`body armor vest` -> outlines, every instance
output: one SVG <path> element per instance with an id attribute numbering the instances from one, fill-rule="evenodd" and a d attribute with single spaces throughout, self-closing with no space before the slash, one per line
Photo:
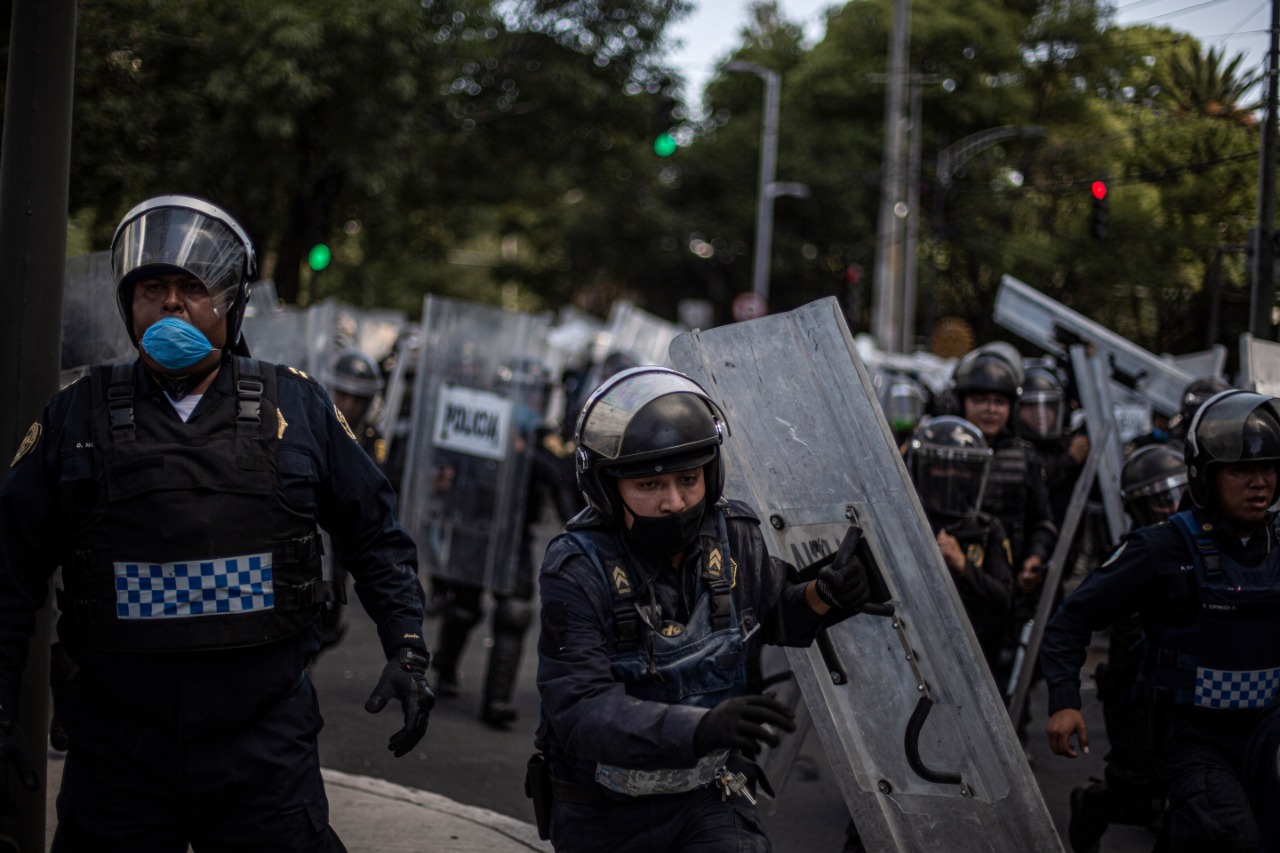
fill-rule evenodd
<path id="1" fill-rule="evenodd" d="M 1161 702 L 1215 709 L 1254 709 L 1264 707 L 1280 689 L 1280 549 L 1269 549 L 1266 557 L 1257 567 L 1244 566 L 1219 551 L 1208 524 L 1199 527 L 1191 511 L 1174 514 L 1172 521 L 1187 543 L 1194 560 L 1194 586 L 1170 593 L 1173 598 L 1189 598 L 1194 616 L 1189 622 L 1161 629 L 1151 652 L 1153 698 Z M 1272 529 L 1261 534 L 1270 536 L 1275 532 L 1278 519 L 1271 521 Z"/>
<path id="2" fill-rule="evenodd" d="M 1031 446 L 1022 439 L 1015 438 L 1003 442 L 993 453 L 981 509 L 999 519 L 1010 541 L 1015 560 L 1020 561 L 1026 556 L 1023 550 L 1026 543 L 1025 514 L 1027 503 L 1026 485 L 1028 472 L 1028 452 Z"/>
<path id="3" fill-rule="evenodd" d="M 314 516 L 285 504 L 279 482 L 276 457 L 278 423 L 275 367 L 237 356 L 224 368 L 232 370 L 235 395 L 221 398 L 192 422 L 182 423 L 158 399 L 137 400 L 133 364 L 96 367 L 91 374 L 92 425 L 96 470 L 95 501 L 82 515 L 73 518 L 63 556 L 62 638 L 101 649 L 127 651 L 183 651 L 254 646 L 289 636 L 308 626 L 331 593 L 321 576 L 321 546 Z"/>
<path id="4" fill-rule="evenodd" d="M 574 530 L 569 533 L 594 565 L 612 600 L 610 651 L 612 673 L 629 694 L 641 699 L 710 708 L 729 698 L 745 695 L 747 683 L 744 630 L 731 591 L 736 581 L 736 565 L 730 556 L 724 512 L 714 508 L 701 533 L 702 558 L 698 596 L 685 625 L 664 622 L 657 604 L 640 602 L 636 573 L 630 568 L 624 545 L 616 534 Z M 614 793 L 632 797 L 686 792 L 716 780 L 729 757 L 729 750 L 719 750 L 703 757 L 693 768 L 641 770 L 597 763 L 594 772 L 595 782 Z"/>

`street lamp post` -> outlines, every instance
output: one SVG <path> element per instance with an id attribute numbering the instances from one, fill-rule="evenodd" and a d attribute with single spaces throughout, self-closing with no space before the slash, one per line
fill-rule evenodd
<path id="1" fill-rule="evenodd" d="M 753 291 L 767 303 L 769 295 L 769 275 L 772 232 L 773 200 L 777 195 L 788 194 L 807 196 L 807 187 L 793 184 L 779 185 L 775 182 L 778 128 L 780 73 L 752 62 L 736 61 L 726 64 L 725 71 L 737 73 L 751 73 L 761 78 L 765 84 L 759 177 L 755 248 L 752 273 Z"/>

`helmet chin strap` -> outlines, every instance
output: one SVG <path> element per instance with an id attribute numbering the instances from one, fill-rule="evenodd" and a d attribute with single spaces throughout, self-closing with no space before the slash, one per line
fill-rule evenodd
<path id="1" fill-rule="evenodd" d="M 214 371 L 219 368 L 226 359 L 226 350 L 213 349 L 213 351 L 222 353 L 222 357 L 212 362 L 208 367 L 189 374 L 175 375 L 164 373 L 147 366 L 147 370 L 167 394 L 174 400 L 181 400 L 189 393 L 191 389 Z"/>

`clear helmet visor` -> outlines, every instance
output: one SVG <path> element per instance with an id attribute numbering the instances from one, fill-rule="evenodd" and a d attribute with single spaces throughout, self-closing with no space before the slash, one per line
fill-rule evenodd
<path id="1" fill-rule="evenodd" d="M 896 383 L 890 386 L 884 405 L 884 414 L 891 427 L 896 430 L 910 430 L 921 420 L 925 411 L 925 401 L 919 388 L 905 383 Z"/>
<path id="2" fill-rule="evenodd" d="M 1029 398 L 1025 394 L 1017 403 L 1018 431 L 1023 437 L 1034 440 L 1046 440 L 1060 438 L 1063 434 L 1063 400 L 1055 395 L 1034 395 Z"/>
<path id="3" fill-rule="evenodd" d="M 115 280 L 120 283 L 122 311 L 126 306 L 127 295 L 123 289 L 143 274 L 181 271 L 191 274 L 201 281 L 209 293 L 215 315 L 222 318 L 234 303 L 252 265 L 247 241 L 223 220 L 211 213 L 185 207 L 157 207 L 142 213 L 121 226 L 113 242 L 112 269 Z"/>
<path id="4" fill-rule="evenodd" d="M 1176 512 L 1186 489 L 1187 479 L 1185 475 L 1168 478 L 1139 490 L 1135 495 L 1125 495 L 1128 511 L 1137 526 L 1146 526 L 1159 523 L 1168 519 Z"/>
<path id="5" fill-rule="evenodd" d="M 912 474 L 921 503 L 927 511 L 951 517 L 968 517 L 976 514 L 980 507 L 992 452 L 985 449 L 965 452 L 935 449 L 913 452 Z"/>

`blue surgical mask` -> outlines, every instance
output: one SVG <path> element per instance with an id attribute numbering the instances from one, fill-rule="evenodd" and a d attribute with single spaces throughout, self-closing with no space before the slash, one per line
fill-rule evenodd
<path id="1" fill-rule="evenodd" d="M 198 363 L 213 350 L 211 343 L 196 327 L 180 319 L 170 316 L 162 319 L 151 325 L 144 334 L 141 342 L 143 350 L 162 367 L 168 370 L 179 370 Z"/>

